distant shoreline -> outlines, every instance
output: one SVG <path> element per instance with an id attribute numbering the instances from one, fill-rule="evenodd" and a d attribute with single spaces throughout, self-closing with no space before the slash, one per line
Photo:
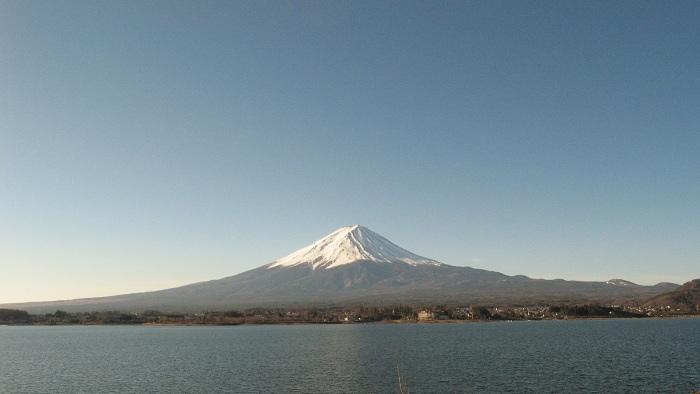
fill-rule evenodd
<path id="1" fill-rule="evenodd" d="M 0 324 L 13 325 L 128 325 L 185 326 L 268 325 L 327 324 L 356 324 L 367 323 L 390 324 L 421 323 L 459 323 L 505 321 L 577 320 L 606 320 L 610 319 L 700 317 L 700 313 L 695 310 L 672 309 L 668 307 L 656 309 L 649 309 L 645 307 L 609 306 L 597 304 L 517 307 L 451 306 L 441 305 L 408 306 L 404 305 L 382 306 L 367 306 L 312 308 L 254 308 L 242 310 L 206 311 L 193 313 L 167 312 L 152 309 L 139 312 L 106 311 L 72 312 L 57 310 L 53 313 L 31 314 L 26 311 L 13 309 L 0 309 Z"/>
<path id="2" fill-rule="evenodd" d="M 233 323 L 203 323 L 187 322 L 155 323 L 151 322 L 143 323 L 72 323 L 64 322 L 42 323 L 12 323 L 2 322 L 0 326 L 17 327 L 39 327 L 68 326 L 140 326 L 163 327 L 173 326 L 186 327 L 245 326 L 286 326 L 309 325 L 354 325 L 361 324 L 365 325 L 384 324 L 458 324 L 481 323 L 499 323 L 522 322 L 549 321 L 566 321 L 619 320 L 634 320 L 638 319 L 645 320 L 679 319 L 695 319 L 700 318 L 700 314 L 679 315 L 669 316 L 627 317 L 579 317 L 548 319 L 529 319 L 509 320 L 505 319 L 497 320 L 467 320 L 453 319 L 418 321 L 396 320 L 389 320 L 366 322 L 255 322 Z"/>

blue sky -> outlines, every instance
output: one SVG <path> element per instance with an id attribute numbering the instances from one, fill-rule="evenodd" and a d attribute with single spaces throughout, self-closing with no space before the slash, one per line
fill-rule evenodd
<path id="1" fill-rule="evenodd" d="M 347 225 L 362 224 L 415 253 L 447 263 L 535 277 L 580 280 L 627 279 L 644 285 L 665 281 L 683 283 L 700 275 L 700 5 L 695 2 L 83 2 L 0 2 L 0 303 L 98 296 L 157 289 L 233 275 L 266 264 Z"/>

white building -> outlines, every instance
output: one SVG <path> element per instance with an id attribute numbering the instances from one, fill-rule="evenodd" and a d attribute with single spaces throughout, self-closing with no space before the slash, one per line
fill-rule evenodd
<path id="1" fill-rule="evenodd" d="M 435 318 L 435 314 L 431 311 L 425 310 L 418 312 L 418 320 L 421 321 L 434 320 Z"/>

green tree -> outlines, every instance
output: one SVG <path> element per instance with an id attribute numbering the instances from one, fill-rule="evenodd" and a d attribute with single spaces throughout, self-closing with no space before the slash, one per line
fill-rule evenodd
<path id="1" fill-rule="evenodd" d="M 24 322 L 29 320 L 29 313 L 23 310 L 7 309 L 0 309 L 0 322 Z"/>
<path id="2" fill-rule="evenodd" d="M 65 311 L 61 310 L 58 310 L 52 315 L 56 318 L 60 320 L 61 320 L 65 319 L 68 315 L 69 314 Z"/>

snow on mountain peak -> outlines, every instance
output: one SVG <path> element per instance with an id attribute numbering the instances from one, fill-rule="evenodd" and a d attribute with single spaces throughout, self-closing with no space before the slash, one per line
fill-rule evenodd
<path id="1" fill-rule="evenodd" d="M 303 264 L 310 264 L 313 269 L 322 268 L 328 269 L 362 260 L 386 263 L 392 263 L 401 262 L 413 265 L 423 264 L 442 265 L 438 262 L 419 256 L 399 247 L 378 234 L 362 226 L 356 225 L 341 228 L 321 239 L 270 264 L 268 268 L 284 266 L 288 267 Z"/>

